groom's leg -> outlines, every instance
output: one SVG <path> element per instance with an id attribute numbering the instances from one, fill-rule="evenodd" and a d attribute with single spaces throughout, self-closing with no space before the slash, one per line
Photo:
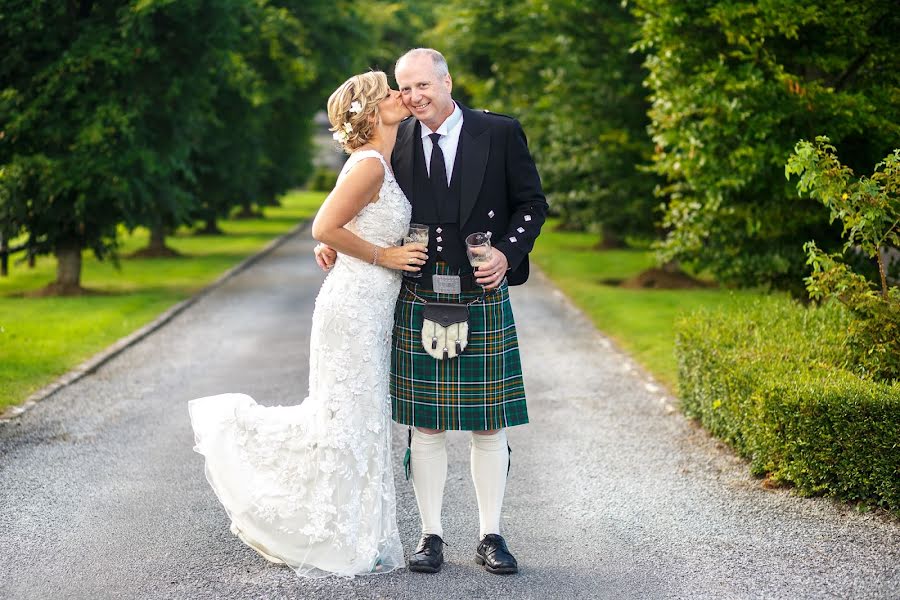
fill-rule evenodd
<path id="1" fill-rule="evenodd" d="M 509 461 L 507 438 L 505 429 L 473 433 L 471 451 L 471 473 L 475 489 L 479 509 L 480 525 L 480 537 L 490 534 L 500 534 L 500 516 L 504 497 Z"/>
<path id="2" fill-rule="evenodd" d="M 512 574 L 518 572 L 517 561 L 508 549 L 505 540 L 500 534 L 500 517 L 503 501 L 509 464 L 509 452 L 505 430 L 502 429 L 484 432 L 472 432 L 471 469 L 479 509 L 480 525 L 480 540 L 476 550 L 475 562 L 484 566 L 487 571 L 497 574 Z"/>
<path id="3" fill-rule="evenodd" d="M 423 534 L 431 534 L 443 537 L 441 518 L 442 503 L 447 472 L 446 432 L 442 431 L 415 428 L 413 432 L 410 461 L 411 477 L 421 517 Z"/>
<path id="4" fill-rule="evenodd" d="M 421 517 L 423 534 L 415 550 L 410 556 L 408 563 L 410 571 L 424 573 L 435 573 L 439 571 L 443 562 L 443 533 L 441 523 L 441 512 L 444 488 L 447 471 L 446 433 L 442 431 L 415 428 L 412 436 L 410 461 L 411 477 Z"/>

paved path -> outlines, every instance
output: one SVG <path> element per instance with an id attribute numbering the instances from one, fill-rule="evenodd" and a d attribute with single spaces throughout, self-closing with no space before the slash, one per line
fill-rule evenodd
<path id="1" fill-rule="evenodd" d="M 299 580 L 290 570 L 266 563 L 229 534 L 225 516 L 203 476 L 202 458 L 193 452 L 186 400 L 223 391 L 243 391 L 268 404 L 299 402 L 306 394 L 309 324 L 313 301 L 322 277 L 313 264 L 309 236 L 304 232 L 91 375 L 42 402 L 15 421 L 0 425 L 0 599 L 100 598 L 619 598 L 900 598 L 900 524 L 881 515 L 861 514 L 825 499 L 799 499 L 784 491 L 763 490 L 740 460 L 674 411 L 659 391 L 598 333 L 539 275 L 513 293 L 523 348 L 532 425 L 511 430 L 512 468 L 503 518 L 505 533 L 522 566 L 519 577 L 490 576 L 472 563 L 478 516 L 468 469 L 467 434 L 451 434 L 449 478 L 445 503 L 448 565 L 436 576 L 397 573 L 353 580 Z M 418 521 L 411 489 L 397 468 L 398 514 L 407 552 L 417 539 Z M 405 434 L 395 427 L 394 440 L 398 468 Z"/>

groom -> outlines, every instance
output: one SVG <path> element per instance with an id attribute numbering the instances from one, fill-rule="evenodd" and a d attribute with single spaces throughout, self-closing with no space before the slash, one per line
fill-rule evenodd
<path id="1" fill-rule="evenodd" d="M 409 570 L 435 574 L 443 563 L 442 501 L 447 471 L 446 429 L 472 431 L 471 470 L 479 509 L 480 535 L 474 559 L 493 574 L 518 573 L 517 563 L 500 534 L 500 516 L 509 464 L 506 428 L 528 422 L 516 332 L 507 286 L 525 283 L 529 272 L 528 255 L 542 226 L 548 207 L 520 124 L 511 117 L 467 109 L 451 99 L 452 81 L 445 58 L 437 50 L 418 48 L 405 53 L 395 64 L 395 76 L 405 104 L 415 118 L 401 123 L 392 157 L 395 178 L 412 204 L 412 221 L 429 225 L 428 259 L 419 278 L 406 278 L 396 305 L 390 381 L 393 420 L 412 427 L 409 465 L 422 523 L 422 538 L 409 560 Z M 422 349 L 422 300 L 466 304 L 477 301 L 469 307 L 469 344 L 458 358 L 437 361 Z M 476 231 L 490 234 L 493 258 L 473 272 L 466 255 L 465 237 Z M 333 262 L 334 255 L 325 250 L 316 254 L 323 267 Z"/>

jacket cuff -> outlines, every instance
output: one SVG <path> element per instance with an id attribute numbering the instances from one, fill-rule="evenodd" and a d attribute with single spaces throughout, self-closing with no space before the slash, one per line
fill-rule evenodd
<path id="1" fill-rule="evenodd" d="M 510 270 L 516 270 L 528 254 L 507 241 L 503 240 L 492 245 L 506 256 Z"/>

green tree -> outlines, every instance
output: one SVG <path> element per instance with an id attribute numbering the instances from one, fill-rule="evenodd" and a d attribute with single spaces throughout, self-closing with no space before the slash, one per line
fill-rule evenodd
<path id="1" fill-rule="evenodd" d="M 248 4 L 239 16 L 244 33 L 217 72 L 217 90 L 202 141 L 195 150 L 191 159 L 197 175 L 195 188 L 200 205 L 194 216 L 205 221 L 205 233 L 217 232 L 216 219 L 229 214 L 234 207 L 242 207 L 243 214 L 252 214 L 254 205 L 273 203 L 279 194 L 304 182 L 311 172 L 313 114 L 325 105 L 328 96 L 338 83 L 360 68 L 363 49 L 372 41 L 353 3 L 348 1 L 311 0 L 307 1 L 261 2 Z"/>
<path id="2" fill-rule="evenodd" d="M 2 86 L 0 93 L 0 182 L 4 232 L 26 232 L 31 253 L 55 253 L 58 261 L 57 279 L 49 291 L 74 294 L 80 290 L 81 250 L 88 247 L 102 258 L 115 247 L 116 225 L 123 220 L 130 183 L 124 176 L 129 162 L 128 149 L 135 143 L 135 108 L 129 104 L 130 91 L 122 84 L 130 79 L 135 49 L 123 43 L 120 25 L 129 8 L 118 2 L 42 2 L 0 5 L 0 79 Z"/>
<path id="3" fill-rule="evenodd" d="M 127 175 L 134 191 L 125 215 L 125 224 L 130 227 L 142 224 L 151 230 L 150 245 L 139 254 L 154 256 L 175 254 L 165 244 L 165 235 L 179 226 L 191 223 L 197 201 L 191 187 L 196 175 L 189 158 L 208 126 L 217 87 L 216 73 L 241 36 L 239 15 L 248 2 L 241 0 L 146 0 L 134 5 L 123 21 L 123 36 L 134 49 L 134 70 L 130 77 L 131 101 L 136 111 L 134 144 L 130 147 L 130 168 Z"/>
<path id="4" fill-rule="evenodd" d="M 365 20 L 375 9 L 367 4 L 364 8 L 351 0 L 284 0 L 272 3 L 282 11 L 288 11 L 296 21 L 297 27 L 290 26 L 270 33 L 269 53 L 260 55 L 257 69 L 263 72 L 269 91 L 267 116 L 263 128 L 263 145 L 265 156 L 261 193 L 264 200 L 271 201 L 290 188 L 305 182 L 312 173 L 312 153 L 313 115 L 325 107 L 328 98 L 335 88 L 351 75 L 366 69 L 365 53 L 379 44 L 375 33 Z"/>
<path id="5" fill-rule="evenodd" d="M 732 0 L 638 0 L 632 4 L 643 25 L 639 47 L 647 53 L 648 85 L 652 91 L 651 132 L 655 144 L 654 169 L 668 181 L 659 193 L 668 201 L 664 222 L 668 234 L 660 249 L 664 257 L 678 259 L 709 270 L 722 281 L 742 285 L 766 284 L 793 289 L 806 269 L 801 241 L 816 238 L 828 251 L 841 245 L 839 233 L 814 206 L 790 201 L 793 193 L 781 173 L 795 140 L 825 131 L 854 167 L 873 164 L 900 139 L 900 105 L 897 101 L 900 69 L 895 33 L 900 27 L 900 15 L 890 4 L 874 0 L 837 0 L 827 3 L 808 0 L 756 0 L 742 3 Z"/>
<path id="6" fill-rule="evenodd" d="M 581 2 L 574 0 L 458 1 L 452 3 L 430 37 L 444 46 L 458 83 L 477 106 L 512 114 L 523 122 L 550 201 L 568 226 L 581 228 L 600 224 L 607 242 L 614 242 L 628 235 L 653 236 L 658 202 L 653 195 L 655 176 L 641 171 L 639 166 L 649 164 L 653 149 L 646 134 L 647 118 L 641 53 L 630 52 L 640 30 L 636 19 L 619 3 Z"/>

